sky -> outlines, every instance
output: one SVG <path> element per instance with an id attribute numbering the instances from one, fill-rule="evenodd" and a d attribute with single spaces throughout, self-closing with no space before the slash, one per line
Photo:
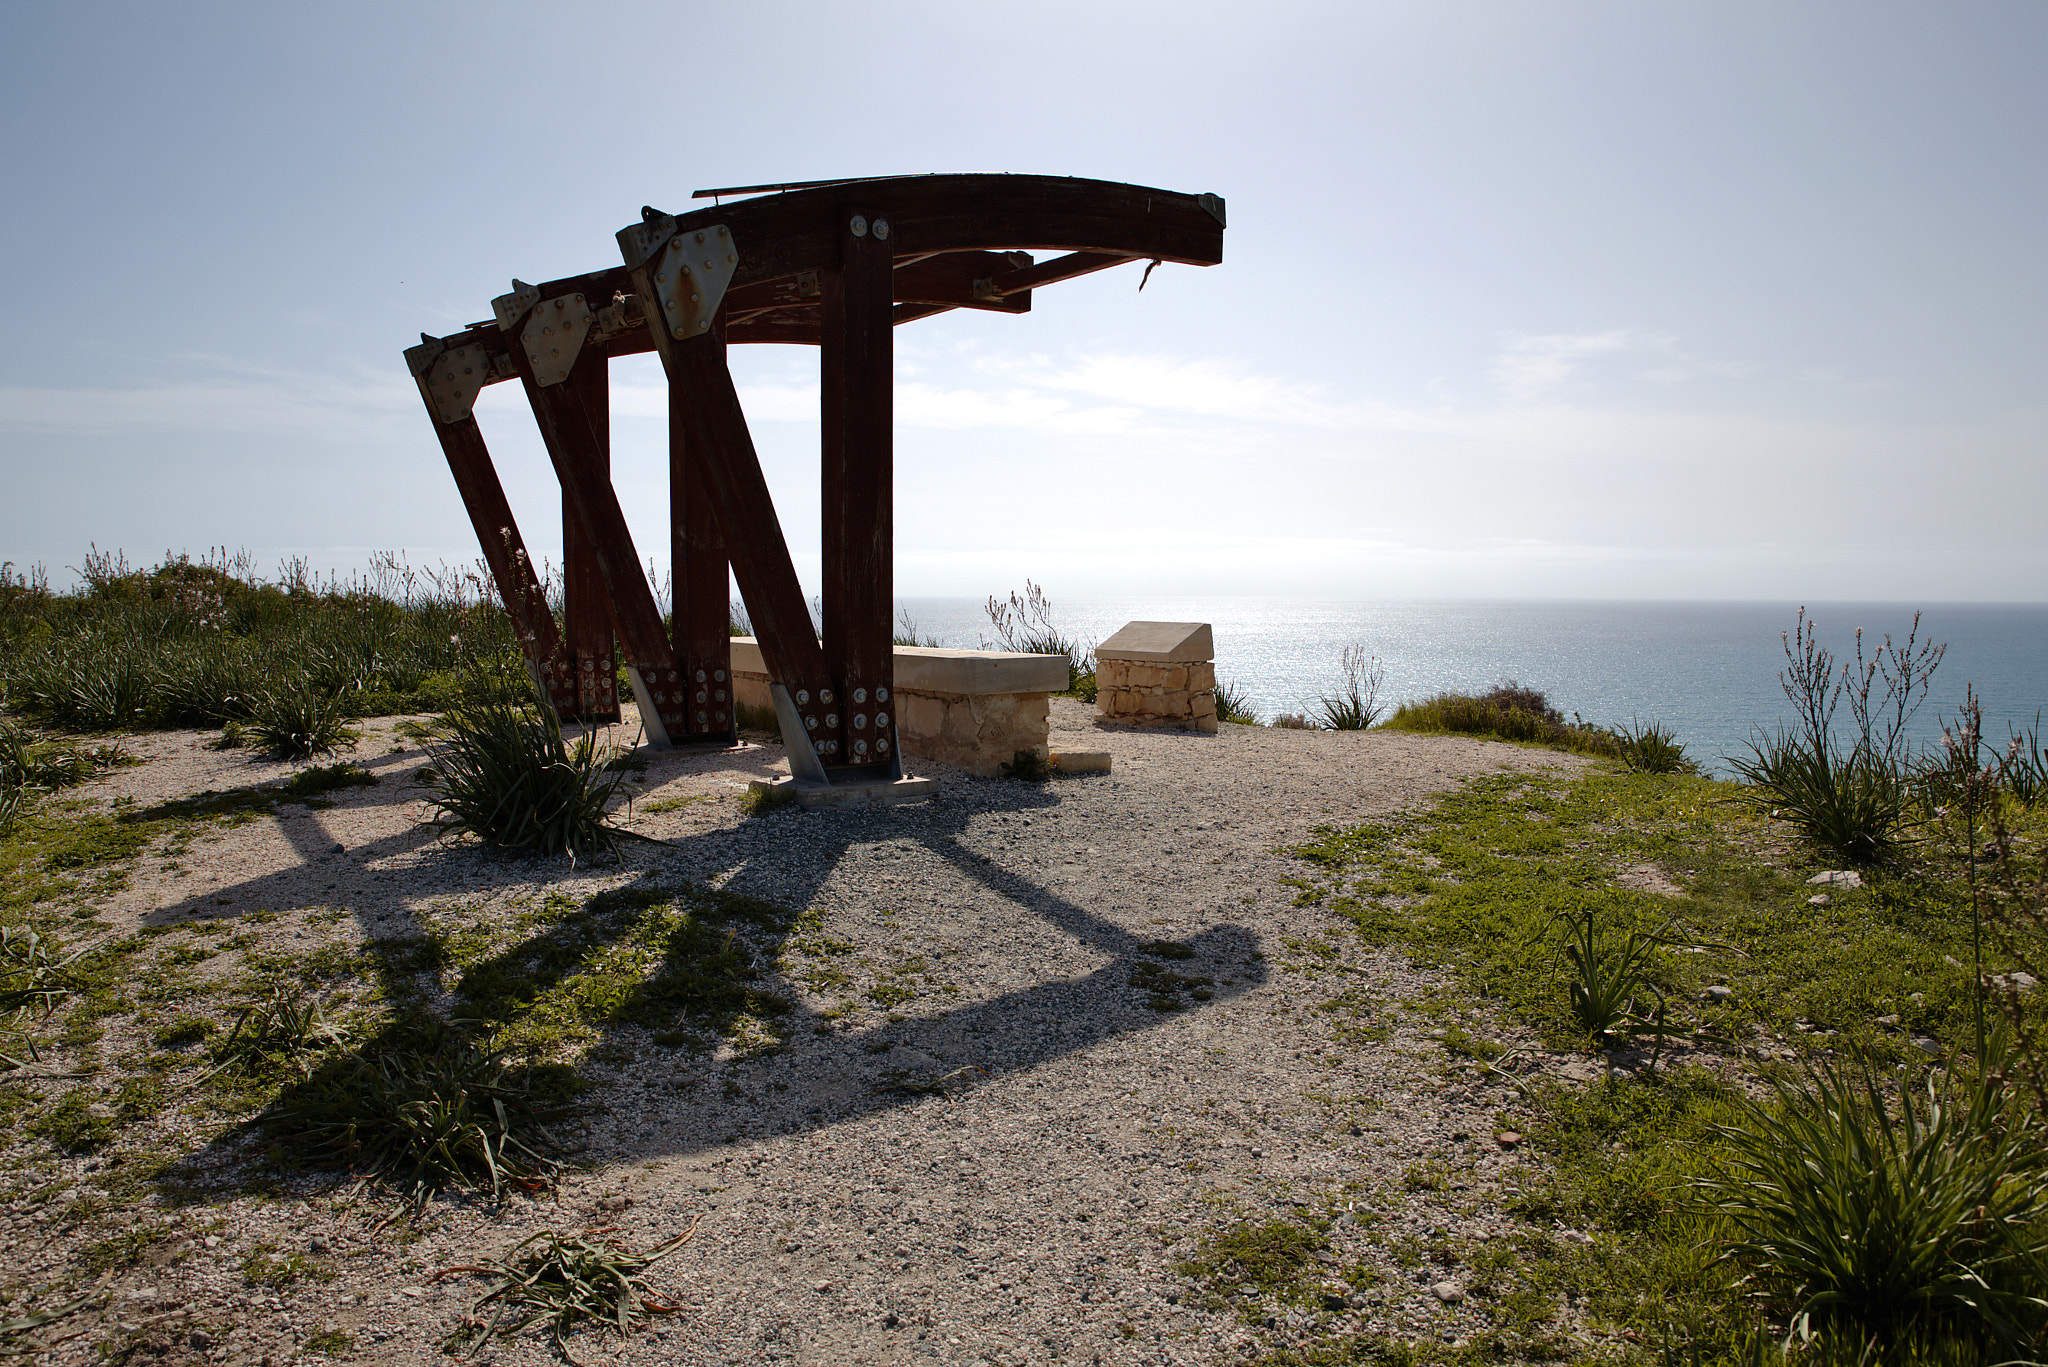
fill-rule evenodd
<path id="1" fill-rule="evenodd" d="M 1372 598 L 1666 598 L 1923 601 L 2048 599 L 2048 81 L 2048 7 L 2035 3 L 1509 3 L 923 3 L 439 3 L 307 5 L 0 0 L 0 247 L 14 264 L 0 340 L 0 558 L 65 583 L 93 545 L 144 564 L 217 546 L 344 572 L 392 549 L 418 564 L 473 562 L 478 550 L 401 350 L 479 319 L 509 286 L 617 265 L 614 236 L 646 204 L 681 212 L 697 188 L 862 175 L 989 171 L 1085 176 L 1224 196 L 1230 221 L 1220 266 L 1119 269 L 1037 291 L 1028 316 L 954 312 L 897 330 L 896 592 L 979 598 L 1034 580 L 1056 594 L 1222 593 Z M 731 362 L 800 575 L 815 590 L 818 558 L 816 351 L 735 347 Z M 667 478 L 659 365 L 643 357 L 614 366 L 614 479 L 643 557 L 664 558 Z M 529 546 L 559 562 L 560 497 L 523 397 L 512 384 L 488 390 L 477 411 Z"/>

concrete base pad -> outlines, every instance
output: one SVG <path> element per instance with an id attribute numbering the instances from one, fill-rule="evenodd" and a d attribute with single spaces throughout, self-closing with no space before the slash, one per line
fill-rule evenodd
<path id="1" fill-rule="evenodd" d="M 749 784 L 749 792 L 771 794 L 776 800 L 791 801 L 806 807 L 856 807 L 893 805 L 925 799 L 936 791 L 937 783 L 934 779 L 907 776 L 896 780 L 880 780 L 833 785 L 803 784 L 790 777 L 782 777 L 769 782 L 756 780 Z"/>

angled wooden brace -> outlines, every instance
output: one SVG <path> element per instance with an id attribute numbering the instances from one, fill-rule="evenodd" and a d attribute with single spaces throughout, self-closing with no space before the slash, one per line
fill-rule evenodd
<path id="1" fill-rule="evenodd" d="M 474 399 L 486 383 L 510 377 L 508 358 L 479 340 L 452 347 L 423 333 L 422 343 L 404 353 L 417 383 L 501 599 L 514 624 L 525 657 L 537 683 L 558 711 L 573 708 L 576 699 L 566 656 L 550 609 L 473 413 Z"/>
<path id="2" fill-rule="evenodd" d="M 601 351 L 583 346 L 596 316 L 582 292 L 572 291 L 543 298 L 540 289 L 514 281 L 514 290 L 492 302 L 500 332 L 513 342 L 507 352 L 525 390 L 568 505 L 603 586 L 612 624 L 650 743 L 663 748 L 692 737 L 684 681 L 609 476 L 608 406 L 603 398 L 609 365 Z M 600 697 L 609 692 L 610 678 L 595 679 Z"/>
<path id="3" fill-rule="evenodd" d="M 654 214 L 618 234 L 637 297 L 647 302 L 648 326 L 671 386 L 686 449 L 700 468 L 717 508 L 733 570 L 752 618 L 777 705 L 793 775 L 815 782 L 826 782 L 825 765 L 844 766 L 842 703 L 826 665 L 727 364 L 715 317 L 739 256 L 730 234 L 714 226 L 679 237 L 672 216 Z"/>

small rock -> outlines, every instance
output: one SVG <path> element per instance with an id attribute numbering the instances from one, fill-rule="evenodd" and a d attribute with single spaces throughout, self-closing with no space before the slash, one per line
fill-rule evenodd
<path id="1" fill-rule="evenodd" d="M 1702 992 L 1702 1000 L 1708 1002 L 1719 1005 L 1724 1005 L 1732 1001 L 1734 994 L 1732 989 L 1724 985 L 1711 985 Z"/>
<path id="2" fill-rule="evenodd" d="M 1881 1026 L 1898 1027 L 1902 1021 L 1898 1014 L 1887 1014 L 1875 1018 L 1874 1023 Z"/>
<path id="3" fill-rule="evenodd" d="M 1941 1044 L 1937 1041 L 1928 1037 L 1915 1037 L 1912 1041 L 1913 1045 L 1931 1057 L 1939 1058 L 1943 1051 Z"/>
<path id="4" fill-rule="evenodd" d="M 331 1251 L 330 1246 L 325 1239 L 317 1236 L 309 1240 L 308 1251 L 315 1255 L 326 1255 Z"/>
<path id="5" fill-rule="evenodd" d="M 1346 1302 L 1349 1308 L 1356 1309 L 1366 1309 L 1371 1303 L 1371 1299 L 1368 1295 L 1361 1293 L 1353 1293 L 1346 1298 Z"/>
<path id="6" fill-rule="evenodd" d="M 1322 1296 L 1323 1308 L 1334 1312 L 1350 1308 L 1347 1294 L 1334 1291 L 1325 1291 Z"/>
<path id="7" fill-rule="evenodd" d="M 210 1350 L 214 1345 L 215 1341 L 211 1335 L 202 1330 L 195 1330 L 188 1335 L 187 1343 L 193 1350 L 202 1352 Z"/>
<path id="8" fill-rule="evenodd" d="M 1457 1304 L 1463 1300 L 1465 1294 L 1461 1286 L 1455 1282 L 1446 1280 L 1435 1283 L 1430 1288 L 1431 1294 L 1444 1304 Z"/>
<path id="9" fill-rule="evenodd" d="M 342 854 L 346 852 L 345 844 L 338 842 L 331 847 L 331 853 L 338 854 Z"/>
<path id="10" fill-rule="evenodd" d="M 1523 1137 L 1520 1133 L 1512 1131 L 1503 1131 L 1496 1136 L 1496 1141 L 1501 1149 L 1512 1149 L 1518 1147 L 1523 1141 Z"/>
<path id="11" fill-rule="evenodd" d="M 829 1281 L 821 1281 L 814 1284 L 814 1292 L 821 1294 L 829 1293 L 833 1288 L 833 1283 Z"/>
<path id="12" fill-rule="evenodd" d="M 1990 975 L 1989 982 L 1995 988 L 2021 993 L 2029 991 L 2039 986 L 2039 980 L 2022 970 Z"/>
<path id="13" fill-rule="evenodd" d="M 1863 887 L 1863 881 L 1859 872 L 1851 870 L 1828 870 L 1814 875 L 1807 880 L 1808 885 L 1828 885 L 1851 889 Z"/>
<path id="14" fill-rule="evenodd" d="M 1819 907 L 1823 907 L 1831 904 L 1831 899 L 1827 893 L 1820 893 L 1806 899 L 1808 905 Z"/>

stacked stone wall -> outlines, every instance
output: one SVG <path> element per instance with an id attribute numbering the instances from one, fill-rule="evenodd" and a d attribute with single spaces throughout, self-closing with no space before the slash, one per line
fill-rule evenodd
<path id="1" fill-rule="evenodd" d="M 1018 751 L 1029 751 L 1043 760 L 1049 757 L 1049 692 L 968 694 L 931 692 L 898 686 L 895 690 L 897 737 L 906 758 L 928 759 L 984 777 L 997 777 L 1003 764 L 1012 762 Z M 736 668 L 733 674 L 735 697 L 741 707 L 773 710 L 767 674 Z"/>
<path id="2" fill-rule="evenodd" d="M 1217 731 L 1214 663 L 1209 661 L 1171 663 L 1097 658 L 1098 709 L 1106 718 L 1125 724 L 1167 726 L 1206 732 Z"/>

